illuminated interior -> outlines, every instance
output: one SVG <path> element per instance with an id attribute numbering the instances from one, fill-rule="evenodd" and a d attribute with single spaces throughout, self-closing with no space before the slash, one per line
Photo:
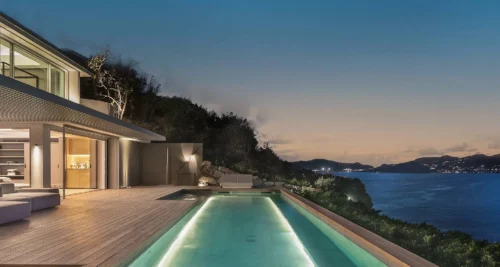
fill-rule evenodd
<path id="1" fill-rule="evenodd" d="M 66 188 L 96 188 L 95 175 L 92 175 L 93 171 L 92 160 L 93 154 L 96 150 L 91 147 L 96 145 L 90 138 L 73 135 L 67 135 L 66 140 L 66 151 L 65 155 L 66 159 Z"/>
<path id="2" fill-rule="evenodd" d="M 65 72 L 53 65 L 48 63 L 48 61 L 35 55 L 29 51 L 22 48 L 6 40 L 2 39 L 0 42 L 0 74 L 11 77 L 21 82 L 29 85 L 52 93 L 59 96 L 64 97 L 65 91 Z M 14 69 L 14 72 L 12 76 L 12 69 Z M 12 51 L 14 52 L 12 57 Z"/>
<path id="3" fill-rule="evenodd" d="M 2 179 L 7 179 L 19 187 L 26 187 L 30 186 L 30 162 L 29 141 L 30 135 L 29 129 L 20 129 L 2 128 L 0 131 L 0 176 Z"/>

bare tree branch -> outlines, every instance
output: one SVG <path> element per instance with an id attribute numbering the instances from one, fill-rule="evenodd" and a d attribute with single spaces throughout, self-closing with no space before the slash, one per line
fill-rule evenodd
<path id="1" fill-rule="evenodd" d="M 110 103 L 115 110 L 117 119 L 123 119 L 127 106 L 129 96 L 132 91 L 132 88 L 127 88 L 126 84 L 117 73 L 113 66 L 106 67 L 106 62 L 109 58 L 110 52 L 107 48 L 100 53 L 90 58 L 88 65 L 90 69 L 94 72 L 93 78 L 97 87 L 103 90 L 97 93 L 101 97 L 110 101 Z"/>

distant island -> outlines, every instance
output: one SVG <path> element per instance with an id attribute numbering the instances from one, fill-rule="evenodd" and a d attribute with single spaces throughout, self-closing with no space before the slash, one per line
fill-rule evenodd
<path id="1" fill-rule="evenodd" d="M 344 163 L 323 159 L 314 159 L 307 161 L 299 161 L 292 163 L 302 168 L 312 170 L 316 172 L 324 172 L 326 173 L 344 171 L 363 171 L 373 169 L 374 167 L 370 165 L 365 165 L 358 162 L 354 163 Z"/>
<path id="2" fill-rule="evenodd" d="M 303 161 L 293 162 L 298 166 L 318 172 L 323 172 L 327 173 L 345 171 L 373 172 L 390 173 L 500 173 L 500 154 L 489 156 L 482 154 L 476 154 L 469 156 L 460 158 L 446 155 L 439 157 L 426 157 L 418 158 L 412 161 L 395 164 L 384 164 L 378 167 L 374 167 L 369 165 L 364 165 L 360 163 L 344 163 L 322 159 L 315 159 L 307 161 Z"/>
<path id="3" fill-rule="evenodd" d="M 473 155 L 461 158 L 457 157 L 447 156 L 447 155 L 439 157 L 428 157 L 418 158 L 412 161 L 396 164 L 384 164 L 378 167 L 364 171 L 372 172 L 395 173 L 431 173 L 435 172 L 440 173 L 500 173 L 500 154 L 489 156 L 482 154 Z"/>

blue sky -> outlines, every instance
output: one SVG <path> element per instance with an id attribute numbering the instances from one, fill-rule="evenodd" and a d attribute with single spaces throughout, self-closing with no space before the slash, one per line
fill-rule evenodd
<path id="1" fill-rule="evenodd" d="M 500 126 L 498 122 L 500 91 L 500 1 L 187 1 L 10 1 L 0 0 L 0 9 L 59 46 L 70 48 L 87 55 L 98 51 L 107 45 L 116 53 L 139 62 L 142 69 L 158 78 L 164 86 L 164 93 L 168 95 L 182 95 L 219 112 L 233 111 L 254 120 L 263 140 L 270 140 L 279 154 L 290 160 L 322 157 L 328 159 L 376 164 L 403 161 L 417 157 L 446 154 L 465 155 L 480 152 L 488 154 L 500 154 Z"/>

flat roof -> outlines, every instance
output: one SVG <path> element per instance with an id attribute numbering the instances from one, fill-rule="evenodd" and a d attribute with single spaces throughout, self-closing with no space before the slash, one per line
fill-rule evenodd
<path id="1" fill-rule="evenodd" d="M 133 124 L 73 102 L 50 93 L 33 87 L 8 77 L 0 75 L 0 117 L 0 122 L 5 122 L 28 123 L 34 122 L 39 123 L 59 123 L 73 125 L 94 131 L 110 135 L 129 138 L 130 140 L 147 142 L 156 141 L 164 141 L 165 137 Z"/>
<path id="2" fill-rule="evenodd" d="M 0 11 L 0 22 L 6 25 L 10 28 L 18 32 L 27 37 L 38 45 L 46 49 L 67 63 L 83 73 L 91 77 L 92 73 L 87 67 L 85 67 L 71 59 L 63 53 L 63 51 L 47 40 L 38 34 L 23 25 L 16 20 L 11 17 Z"/>

